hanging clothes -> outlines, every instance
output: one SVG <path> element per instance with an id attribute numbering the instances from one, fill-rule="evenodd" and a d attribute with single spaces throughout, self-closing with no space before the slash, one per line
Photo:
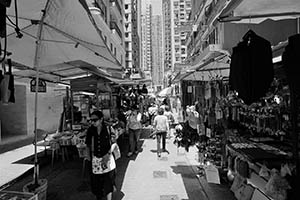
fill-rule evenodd
<path id="1" fill-rule="evenodd" d="M 299 65 L 300 51 L 300 34 L 298 34 L 291 36 L 288 40 L 288 44 L 285 48 L 285 51 L 283 52 L 282 59 L 285 71 L 288 78 L 287 80 L 289 84 L 294 91 L 299 97 L 300 93 L 300 81 L 299 77 L 300 73 Z"/>
<path id="2" fill-rule="evenodd" d="M 232 89 L 237 91 L 240 98 L 248 105 L 258 100 L 263 97 L 269 88 L 274 76 L 274 73 L 272 59 L 272 51 L 270 42 L 254 33 L 251 29 L 244 36 L 242 41 L 235 47 L 233 49 L 232 57 L 230 67 L 230 73 L 229 82 Z"/>
<path id="3" fill-rule="evenodd" d="M 210 82 L 206 82 L 205 89 L 205 98 L 206 100 L 211 98 L 211 94 L 212 96 L 211 91 L 211 87 Z"/>
<path id="4" fill-rule="evenodd" d="M 12 67 L 11 60 L 9 59 L 7 60 L 9 68 L 8 72 L 5 71 L 3 78 L 3 79 L 4 80 L 0 81 L 0 93 L 1 97 L 0 98 L 3 104 L 4 103 L 15 103 L 14 88 L 14 77 L 12 74 Z M 5 70 L 5 66 L 4 65 L 4 70 Z M 0 79 L 1 80 L 1 77 Z"/>

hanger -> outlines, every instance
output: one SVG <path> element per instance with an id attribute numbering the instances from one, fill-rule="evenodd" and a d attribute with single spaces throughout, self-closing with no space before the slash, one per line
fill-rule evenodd
<path id="1" fill-rule="evenodd" d="M 249 45 L 251 41 L 251 40 L 255 35 L 256 37 L 256 34 L 253 30 L 249 29 L 243 37 L 243 40 L 248 42 L 246 43 Z"/>
<path id="2" fill-rule="evenodd" d="M 251 16 L 249 16 L 248 30 L 244 36 L 243 35 L 243 40 L 246 41 L 247 41 L 247 45 L 249 45 L 251 41 L 251 38 L 256 35 L 254 31 L 250 28 L 251 20 Z"/>

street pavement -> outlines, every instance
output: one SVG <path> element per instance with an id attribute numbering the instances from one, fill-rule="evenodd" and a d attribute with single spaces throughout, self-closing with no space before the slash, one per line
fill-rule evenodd
<path id="1" fill-rule="evenodd" d="M 157 157 L 156 148 L 156 140 L 147 137 L 149 130 L 145 129 L 142 134 L 142 138 L 140 142 L 141 152 L 129 158 L 126 155 L 128 147 L 128 137 L 120 138 L 118 142 L 123 156 L 117 162 L 117 175 L 116 180 L 117 190 L 113 195 L 113 200 L 195 200 L 203 200 L 234 199 L 227 186 L 206 183 L 205 178 L 197 176 L 197 171 L 196 152 L 192 149 L 188 152 L 181 148 L 177 149 L 173 142 L 172 138 L 167 140 L 167 148 L 170 153 L 163 153 L 160 158 Z M 95 198 L 90 191 L 89 178 L 87 167 L 84 176 L 82 176 L 82 159 L 78 157 L 77 149 L 69 149 L 70 156 L 68 160 L 63 163 L 59 156 L 56 160 L 53 167 L 51 167 L 51 153 L 44 157 L 44 153 L 38 155 L 41 164 L 40 171 L 40 178 L 46 178 L 48 181 L 47 200 L 94 200 Z M 20 177 L 8 187 L 4 190 L 17 191 L 22 191 L 23 186 L 32 180 L 33 169 L 32 169 Z M 32 164 L 33 155 L 13 163 L 18 163 L 23 165 Z"/>

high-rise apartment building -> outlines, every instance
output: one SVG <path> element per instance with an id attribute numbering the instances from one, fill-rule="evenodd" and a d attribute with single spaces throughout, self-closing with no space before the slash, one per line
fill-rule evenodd
<path id="1" fill-rule="evenodd" d="M 152 31 L 151 32 L 152 24 L 152 9 L 151 2 L 148 0 L 144 0 L 142 4 L 141 23 L 142 23 L 141 32 L 142 36 L 141 40 L 142 44 L 142 54 L 141 58 L 142 62 L 142 69 L 147 78 L 152 78 L 146 76 L 151 76 L 152 68 L 152 39 L 151 35 Z"/>
<path id="2" fill-rule="evenodd" d="M 187 35 L 190 31 L 192 27 L 190 23 L 189 17 L 191 13 L 191 0 L 163 0 L 164 32 L 164 41 L 165 63 L 165 70 L 169 70 L 174 71 L 174 67 L 177 63 L 179 64 L 183 62 L 187 57 L 187 48 L 185 44 L 185 39 Z"/>
<path id="3" fill-rule="evenodd" d="M 173 63 L 172 55 L 173 50 L 172 45 L 172 30 L 174 30 L 174 29 L 172 21 L 172 16 L 171 7 L 172 5 L 171 0 L 163 0 L 162 8 L 163 18 L 163 33 L 164 33 L 163 37 L 164 41 L 163 40 L 164 48 L 163 47 L 164 55 L 164 70 L 167 71 L 172 69 Z"/>
<path id="4" fill-rule="evenodd" d="M 125 66 L 126 70 L 132 73 L 140 72 L 140 30 L 140 22 L 141 2 L 138 0 L 125 0 L 124 3 L 124 8 L 125 12 L 124 19 L 125 43 L 126 56 L 125 57 Z"/>
<path id="5" fill-rule="evenodd" d="M 152 17 L 152 60 L 152 81 L 153 85 L 157 88 L 156 86 L 162 86 L 163 84 L 164 73 L 163 60 L 163 45 L 162 20 L 162 16 L 158 15 L 156 15 Z"/>

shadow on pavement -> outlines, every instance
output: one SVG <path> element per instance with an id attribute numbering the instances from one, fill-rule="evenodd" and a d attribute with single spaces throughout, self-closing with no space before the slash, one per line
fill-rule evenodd
<path id="1" fill-rule="evenodd" d="M 129 147 L 128 142 L 128 137 L 125 137 L 121 140 L 123 141 L 118 142 L 120 149 L 122 155 L 121 158 L 116 161 L 117 167 L 116 180 L 116 184 L 117 190 L 118 191 L 114 192 L 113 197 L 114 200 L 121 200 L 127 194 L 124 194 L 121 190 L 124 180 L 126 173 L 126 171 L 130 161 L 135 160 L 137 156 L 137 154 L 133 154 L 132 156 L 128 157 L 127 156 L 128 151 Z M 142 147 L 144 142 L 143 140 L 140 140 L 138 145 L 140 150 L 143 151 Z"/>
<path id="2" fill-rule="evenodd" d="M 88 163 L 86 163 L 85 172 L 82 178 L 82 172 L 83 162 L 82 158 L 79 158 L 77 150 L 76 151 L 70 150 L 69 154 L 69 159 L 64 162 L 62 162 L 61 156 L 58 156 L 54 163 L 53 167 L 51 167 L 51 152 L 48 152 L 47 156 L 44 156 L 44 151 L 39 154 L 40 171 L 39 176 L 42 180 L 44 178 L 48 180 L 47 196 L 47 200 L 93 200 L 95 199 L 94 195 L 90 192 L 90 179 L 88 169 Z M 128 165 L 131 160 L 135 160 L 137 156 L 136 154 L 128 158 L 126 155 L 128 151 L 128 137 L 125 136 L 118 139 L 118 144 L 120 148 L 121 154 L 121 158 L 116 161 L 117 166 L 116 183 L 117 190 L 113 194 L 113 200 L 121 200 L 126 195 L 121 190 L 125 176 Z M 18 191 L 22 192 L 23 186 L 33 180 L 33 170 L 29 170 L 29 171 L 15 181 L 14 181 L 4 190 L 14 191 Z M 24 159 L 14 162 L 17 164 L 33 164 L 33 155 Z M 143 145 L 143 139 L 139 143 L 140 147 L 144 146 Z"/>
<path id="3" fill-rule="evenodd" d="M 175 166 L 171 166 L 172 169 L 175 174 L 180 174 L 185 187 L 186 192 L 189 200 L 195 200 L 202 199 L 204 200 L 209 198 L 207 196 L 200 184 L 198 180 L 198 178 L 192 169 L 193 168 L 189 165 L 177 165 Z"/>
<path id="4" fill-rule="evenodd" d="M 202 174 L 193 170 L 197 168 L 199 166 L 183 165 L 180 164 L 175 166 L 171 166 L 173 172 L 177 174 L 181 174 L 184 185 L 185 185 L 186 191 L 190 200 L 203 199 L 220 199 L 233 200 L 235 199 L 234 194 L 230 192 L 228 183 L 224 181 L 223 175 L 220 172 L 220 176 L 221 184 L 208 183 L 206 180 L 205 175 Z M 198 184 L 196 182 L 197 180 Z"/>

